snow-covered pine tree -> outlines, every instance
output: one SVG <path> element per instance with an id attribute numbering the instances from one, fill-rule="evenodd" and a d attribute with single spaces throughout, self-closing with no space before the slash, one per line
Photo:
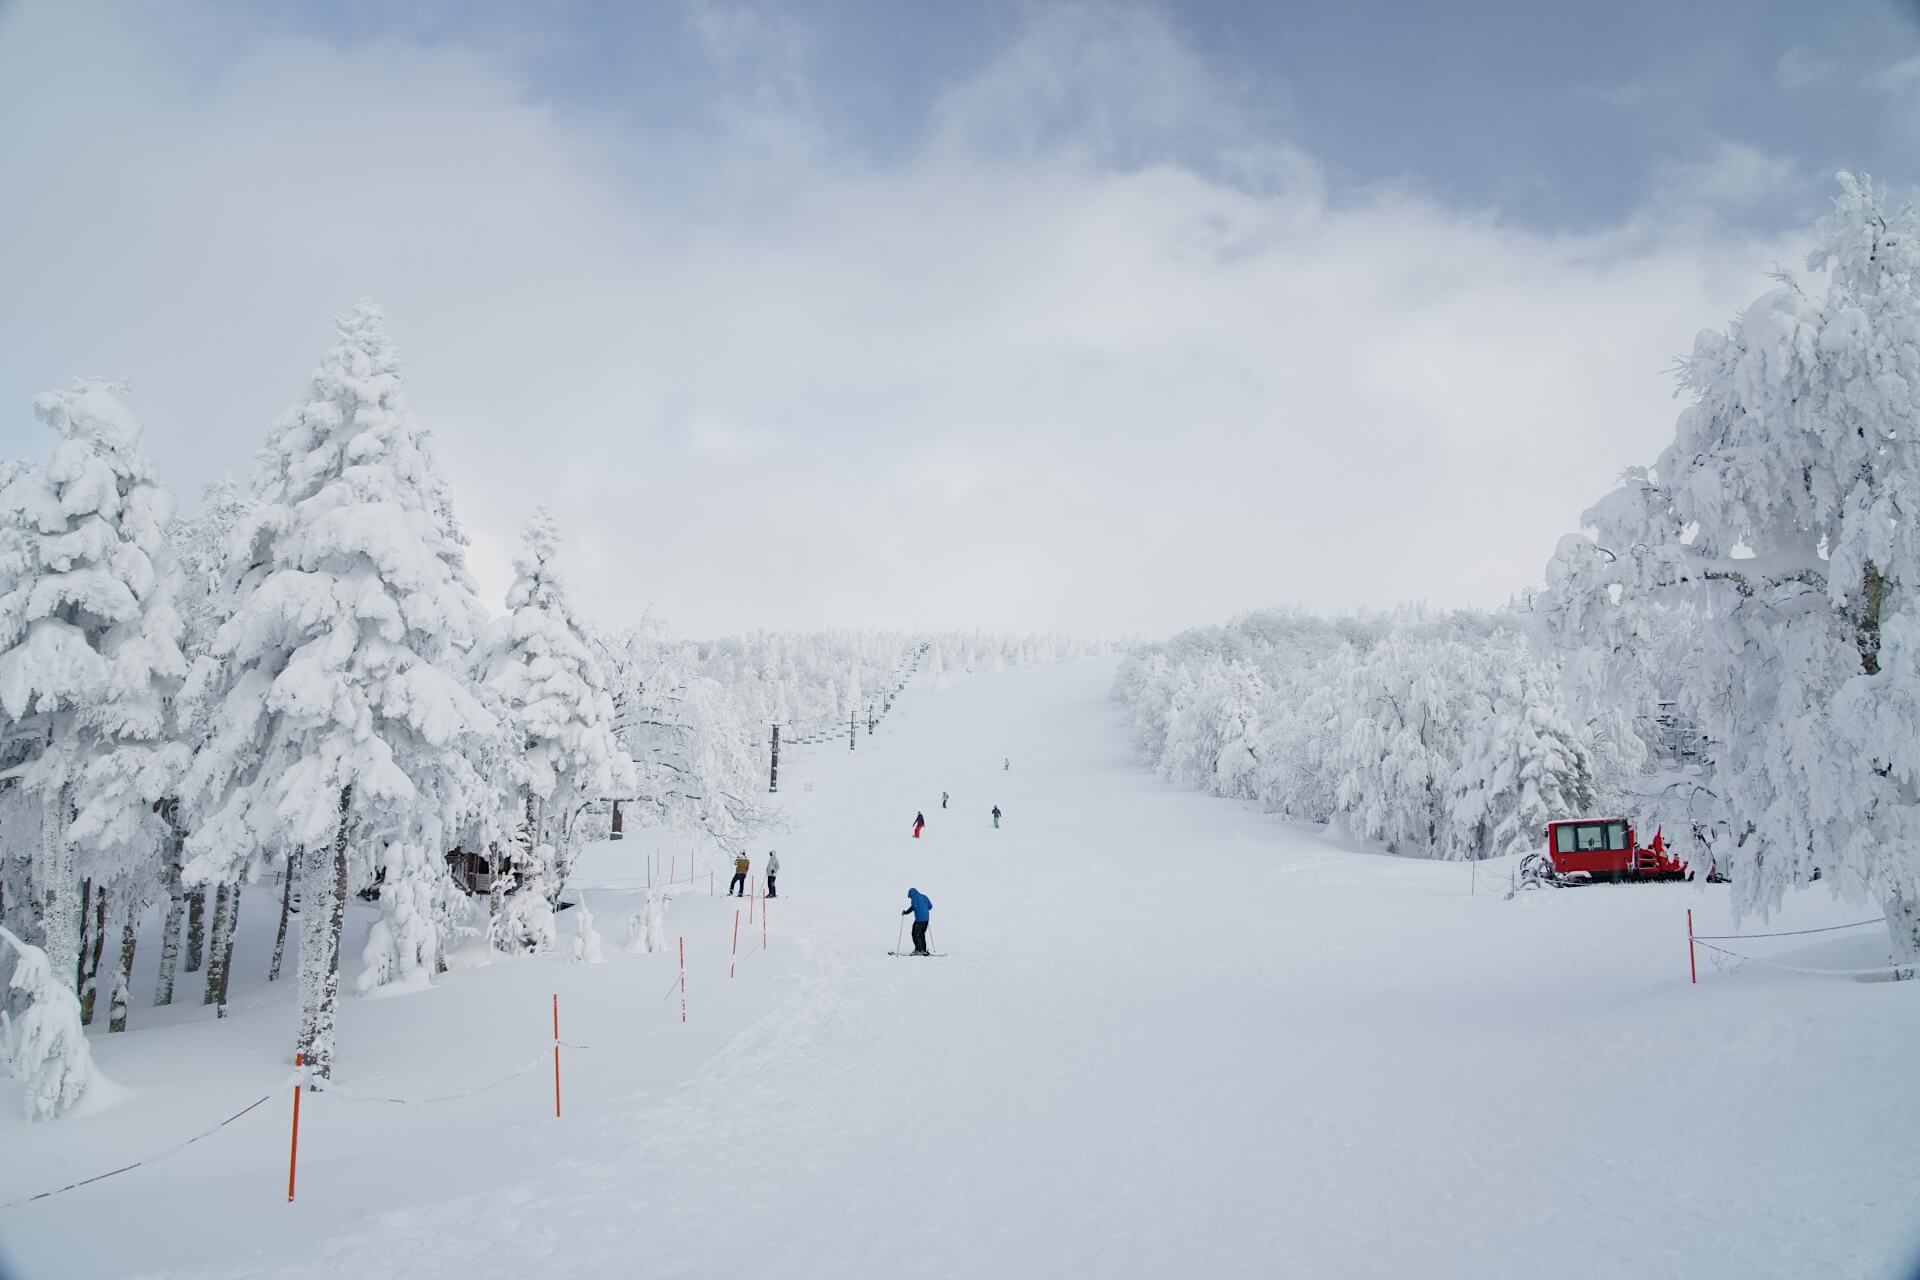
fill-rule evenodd
<path id="1" fill-rule="evenodd" d="M 1828 271 L 1824 297 L 1785 277 L 1723 331 L 1703 331 L 1681 371 L 1681 385 L 1693 397 L 1654 468 L 1628 471 L 1625 485 L 1582 516 L 1591 540 L 1563 540 L 1555 565 L 1584 586 L 1580 605 L 1588 616 L 1611 615 L 1611 631 L 1650 634 L 1668 618 L 1698 629 L 1697 659 L 1676 674 L 1681 708 L 1703 731 L 1714 788 L 1737 837 L 1731 856 L 1736 910 L 1766 913 L 1817 870 L 1835 894 L 1882 907 L 1899 960 L 1920 959 L 1920 529 L 1920 214 L 1910 205 L 1890 212 L 1869 182 L 1841 173 L 1834 211 L 1820 222 L 1808 269 Z"/>
<path id="2" fill-rule="evenodd" d="M 131 963 L 123 921 L 137 912 L 154 884 L 160 839 L 152 804 L 170 791 L 185 754 L 170 741 L 167 702 L 186 672 L 164 532 L 171 505 L 138 450 L 139 426 L 110 384 L 94 381 L 35 399 L 35 414 L 61 437 L 46 472 L 16 469 L 0 500 L 8 532 L 0 575 L 0 702 L 10 743 L 32 743 L 10 772 L 40 807 L 41 836 L 32 866 L 40 929 L 53 980 L 67 985 L 90 1011 L 97 962 L 82 982 L 82 927 L 94 928 L 97 958 L 111 928 L 119 958 Z M 124 1011 L 124 971 L 113 983 Z"/>
<path id="3" fill-rule="evenodd" d="M 1444 855 L 1468 860 L 1522 854 L 1541 848 L 1542 830 L 1549 821 L 1592 813 L 1594 786 L 1587 748 L 1564 714 L 1555 671 L 1535 658 L 1521 636 L 1494 634 L 1478 647 L 1472 668 L 1462 673 L 1477 687 L 1464 710 L 1469 718 L 1461 757 L 1451 782 L 1450 820 Z"/>
<path id="4" fill-rule="evenodd" d="M 183 624 L 183 650 L 194 655 L 207 652 L 218 626 L 229 559 L 228 544 L 233 530 L 251 502 L 229 478 L 224 477 L 204 489 L 202 509 L 193 517 L 175 520 L 168 528 L 168 543 L 179 572 L 178 605 Z M 187 970 L 198 970 L 207 891 L 205 885 L 189 888 L 184 881 L 185 815 L 178 796 L 169 796 L 160 801 L 156 811 L 166 832 L 161 853 L 161 890 L 168 896 L 161 937 L 162 949 L 154 1002 L 159 1005 L 171 1004 L 184 930 L 191 930 L 193 946 Z M 209 974 L 209 1000 L 224 1009 L 225 979 L 230 967 L 232 932 L 215 958 L 220 980 Z M 173 736 L 189 750 L 198 745 L 195 735 L 202 727 L 178 722 Z M 177 722 L 181 707 L 173 708 Z"/>
<path id="5" fill-rule="evenodd" d="M 42 949 L 27 943 L 0 926 L 0 974 L 8 974 L 5 986 L 0 988 L 0 1066 L 23 1081 L 25 1112 L 31 1120 L 55 1119 L 83 1098 L 95 1072 L 80 1016 L 79 1001 Z"/>
<path id="6" fill-rule="evenodd" d="M 1393 851 L 1419 856 L 1440 856 L 1448 845 L 1448 804 L 1463 746 L 1468 696 L 1462 676 L 1474 656 L 1464 643 L 1394 633 L 1350 669 L 1341 697 L 1342 732 L 1338 748 L 1336 808 L 1340 820 L 1360 837 L 1380 841 Z"/>
<path id="7" fill-rule="evenodd" d="M 439 954 L 441 913 L 434 904 L 446 894 L 445 837 L 472 807 L 477 771 L 466 753 L 469 741 L 498 731 L 465 682 L 465 653 L 484 616 L 465 567 L 463 546 L 426 441 L 406 402 L 398 362 L 379 308 L 364 301 L 336 321 L 337 341 L 313 375 L 305 401 L 276 423 L 261 459 L 253 506 L 233 531 L 231 572 L 210 652 L 194 666 L 187 693 L 204 719 L 206 738 L 190 776 L 197 821 L 189 839 L 189 882 L 237 881 L 292 852 L 303 884 L 299 952 L 301 1020 L 296 1046 L 319 1079 L 331 1074 L 344 911 L 350 887 L 380 883 L 382 911 L 375 964 L 391 978 L 425 980 Z"/>
<path id="8" fill-rule="evenodd" d="M 525 823 L 513 860 L 512 886 L 495 929 L 499 940 L 519 950 L 544 951 L 553 948 L 553 911 L 577 853 L 576 824 L 583 807 L 597 798 L 626 793 L 633 787 L 633 766 L 615 735 L 613 704 L 601 663 L 574 616 L 557 560 L 560 536 L 550 514 L 539 509 L 525 531 L 505 616 L 492 621 L 477 652 L 476 674 L 501 708 L 507 734 L 520 748 L 508 759 L 506 784 Z"/>

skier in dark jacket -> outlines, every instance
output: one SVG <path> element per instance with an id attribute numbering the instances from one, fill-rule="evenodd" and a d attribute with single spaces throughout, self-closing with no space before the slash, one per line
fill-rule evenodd
<path id="1" fill-rule="evenodd" d="M 911 886 L 908 891 L 909 906 L 901 915 L 913 914 L 914 918 L 912 933 L 914 946 L 913 955 L 922 956 L 931 954 L 928 949 L 926 936 L 930 921 L 931 899 Z"/>
<path id="2" fill-rule="evenodd" d="M 1003 813 L 997 805 L 991 810 L 994 828 L 998 829 L 1000 825 L 1000 820 Z"/>
<path id="3" fill-rule="evenodd" d="M 912 834 L 914 838 L 919 838 L 925 825 L 925 819 L 923 813 L 917 811 L 913 826 Z"/>

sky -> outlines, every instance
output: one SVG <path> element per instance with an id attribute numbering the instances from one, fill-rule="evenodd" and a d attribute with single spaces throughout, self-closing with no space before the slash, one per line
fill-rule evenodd
<path id="1" fill-rule="evenodd" d="M 256 451 L 331 342 L 331 318 L 365 296 L 384 305 L 418 416 L 431 429 L 488 603 L 498 608 L 519 530 L 538 504 L 554 510 L 583 607 L 607 626 L 652 614 L 695 636 L 754 629 L 967 627 L 1150 636 L 1264 607 L 1496 606 L 1530 585 L 1583 510 L 1673 436 L 1673 362 L 1801 261 L 1840 167 L 1867 173 L 1900 198 L 1920 179 L 1920 4 L 1727 0 L 1599 5 L 1245 2 L 903 5 L 884 0 L 609 3 L 0 3 L 0 454 L 45 458 L 53 444 L 30 398 L 86 374 L 126 378 L 149 456 L 186 511 L 218 476 L 248 481 Z"/>

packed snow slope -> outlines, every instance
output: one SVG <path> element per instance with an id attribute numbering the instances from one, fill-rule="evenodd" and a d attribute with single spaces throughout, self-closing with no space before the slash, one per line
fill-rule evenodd
<path id="1" fill-rule="evenodd" d="M 1352 851 L 1237 804 L 1170 790 L 1131 759 L 1104 660 L 1053 669 L 916 682 L 873 738 L 787 753 L 781 788 L 791 818 L 765 951 L 742 913 L 737 977 L 727 977 L 736 903 L 708 895 L 706 861 L 668 914 L 667 933 L 688 946 L 688 1022 L 681 1024 L 674 954 L 620 950 L 655 843 L 646 834 L 592 854 L 585 895 L 608 945 L 600 966 L 544 958 L 459 968 L 422 993 L 345 1002 L 338 1090 L 306 1099 L 298 1202 L 285 1203 L 291 990 L 254 981 L 219 1025 L 196 1005 L 136 1013 L 134 1031 L 94 1042 L 127 1097 L 99 1113 L 29 1129 L 2 1095 L 0 1203 L 153 1154 L 264 1094 L 271 1101 L 181 1153 L 73 1192 L 0 1211 L 0 1240 L 24 1279 L 128 1274 L 347 1277 L 708 1276 L 1806 1277 L 1907 1275 L 1920 1249 L 1919 983 L 1868 984 L 1751 965 L 1688 977 L 1685 910 L 1709 933 L 1729 933 L 1723 888 L 1674 884 L 1501 894 L 1491 872 Z M 1866 930 L 1728 945 L 1810 968 L 1883 963 L 1885 934 Z M 931 895 L 936 959 L 892 959 L 909 885 Z M 1819 892 L 1794 902 L 1775 929 L 1858 919 Z M 558 993 L 563 1049 L 564 1117 L 553 1118 L 549 1017 Z M 235 974 L 264 972 L 268 916 L 255 914 Z M 497 1089 L 425 1103 L 525 1068 Z M 686 848 L 658 849 L 685 878 Z"/>

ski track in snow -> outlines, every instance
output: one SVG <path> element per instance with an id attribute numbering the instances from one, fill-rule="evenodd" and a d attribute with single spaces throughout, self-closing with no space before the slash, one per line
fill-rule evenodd
<path id="1" fill-rule="evenodd" d="M 408 1000 L 344 1002 L 342 1082 L 413 1098 L 486 1082 L 539 1048 L 547 992 L 561 992 L 562 1036 L 594 1047 L 563 1053 L 567 1116 L 553 1120 L 549 1076 L 441 1107 L 376 1108 L 317 1097 L 304 1112 L 300 1202 L 284 1204 L 285 1105 L 171 1163 L 0 1215 L 0 1240 L 24 1280 L 54 1275 L 443 1277 L 597 1275 L 1745 1277 L 1891 1274 L 1920 1247 L 1920 1171 L 1908 1153 L 1920 1106 L 1909 1087 L 1920 982 L 1871 986 L 1773 973 L 1685 973 L 1684 910 L 1723 933 L 1724 890 L 1631 885 L 1500 897 L 1487 871 L 1473 897 L 1467 867 L 1342 852 L 1305 829 L 1165 786 L 1133 763 L 1108 688 L 1111 660 L 914 686 L 856 753 L 799 750 L 781 762 L 792 831 L 772 838 L 783 865 L 767 953 L 742 909 L 739 978 L 725 978 L 733 904 L 689 890 L 669 910 L 668 935 L 688 937 L 690 1024 L 680 1025 L 673 956 L 617 953 L 623 923 L 643 882 L 650 832 L 594 852 L 584 865 L 610 962 L 585 968 L 543 959 L 459 970 Z M 136 1090 L 120 1110 L 34 1130 L 3 1120 L 0 1201 L 109 1166 L 247 1088 L 284 1079 L 292 989 L 257 984 L 217 1028 L 197 1006 L 135 1013 L 136 1033 L 97 1040 L 105 1066 Z M 890 957 L 909 883 L 934 898 L 931 939 L 948 963 L 923 967 Z M 1789 922 L 1828 923 L 1852 911 L 1818 894 L 1791 904 Z M 1885 938 L 1824 944 L 1859 959 Z M 906 834 L 916 808 L 930 817 L 923 840 Z"/>

